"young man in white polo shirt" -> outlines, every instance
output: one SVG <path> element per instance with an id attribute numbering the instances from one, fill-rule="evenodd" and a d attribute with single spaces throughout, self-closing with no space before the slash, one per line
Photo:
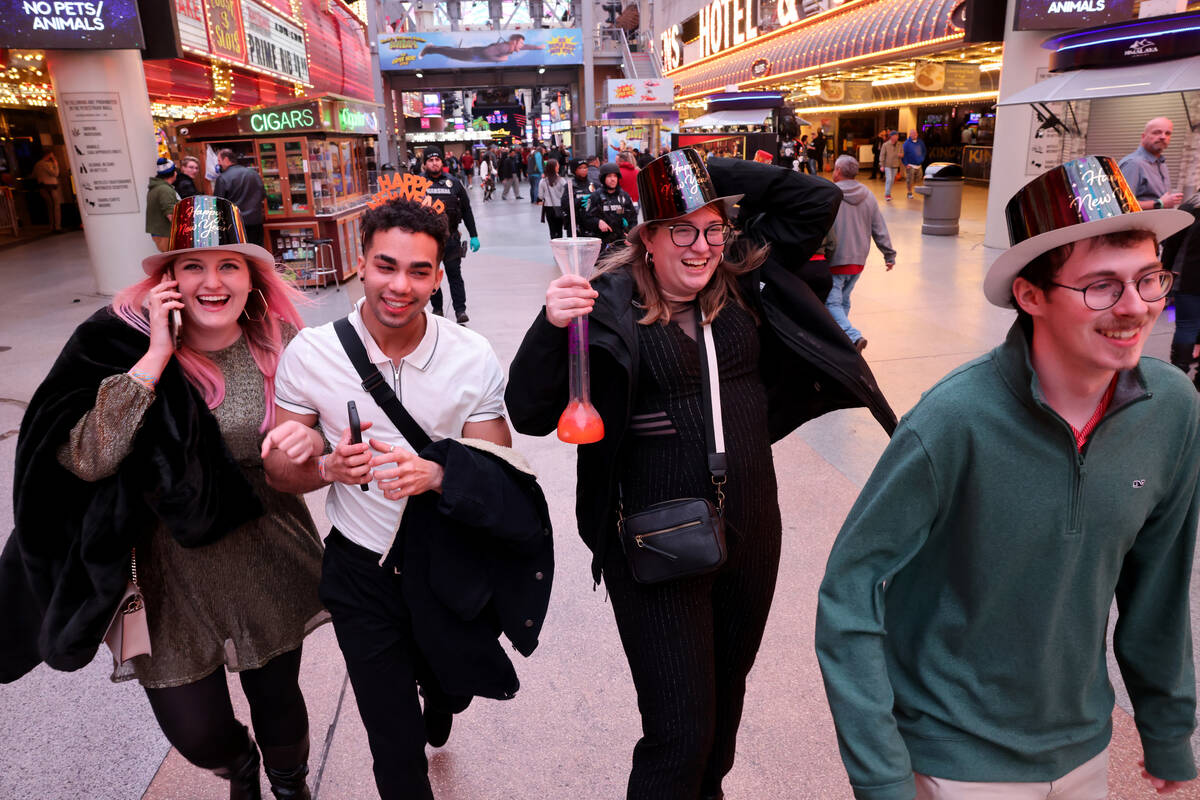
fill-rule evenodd
<path id="1" fill-rule="evenodd" d="M 382 798 L 432 798 L 424 746 L 444 744 L 452 717 L 471 700 L 443 694 L 414 644 L 410 613 L 394 569 L 382 567 L 392 547 L 408 497 L 440 489 L 444 471 L 439 464 L 420 458 L 363 386 L 333 327 L 329 324 L 301 331 L 282 355 L 276 376 L 277 426 L 264 440 L 264 466 L 274 487 L 304 493 L 331 483 L 326 509 L 333 528 L 327 540 L 320 595 L 330 613 L 372 749 L 376 782 Z M 411 200 L 392 201 L 366 213 L 363 225 L 363 254 L 359 266 L 366 296 L 348 317 L 373 364 L 378 367 L 410 414 L 433 440 L 475 438 L 510 447 L 512 437 L 503 413 L 504 373 L 496 356 L 483 336 L 425 312 L 428 299 L 442 281 L 441 258 L 448 236 L 446 218 Z M 351 445 L 347 409 L 348 400 L 355 400 L 366 442 Z M 325 439 L 312 427 L 319 423 L 333 450 L 324 456 Z M 423 717 L 415 686 L 419 681 L 426 704 Z"/>

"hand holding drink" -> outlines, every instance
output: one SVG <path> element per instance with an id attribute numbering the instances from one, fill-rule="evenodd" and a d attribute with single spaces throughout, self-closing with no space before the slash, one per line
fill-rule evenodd
<path id="1" fill-rule="evenodd" d="M 587 315 L 591 311 L 597 294 L 588 281 L 601 247 L 600 239 L 586 237 L 552 239 L 551 248 L 564 275 L 552 282 L 547 292 L 546 312 L 548 321 L 559 327 L 568 327 L 569 345 L 569 402 L 558 423 L 558 435 L 561 441 L 577 444 L 592 443 L 604 438 L 603 420 L 590 401 L 590 388 Z"/>

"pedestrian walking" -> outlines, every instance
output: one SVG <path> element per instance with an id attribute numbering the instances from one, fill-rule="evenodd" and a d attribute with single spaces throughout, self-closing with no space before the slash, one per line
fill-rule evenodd
<path id="1" fill-rule="evenodd" d="M 467 188 L 471 188 L 472 184 L 475 165 L 475 160 L 470 150 L 466 150 L 460 160 L 460 163 Z"/>
<path id="2" fill-rule="evenodd" d="M 606 163 L 600 168 L 601 184 L 593 193 L 587 204 L 587 212 L 590 218 L 590 227 L 597 232 L 605 250 L 624 240 L 626 235 L 637 223 L 637 211 L 629 194 L 620 187 L 620 170 L 616 164 Z"/>
<path id="3" fill-rule="evenodd" d="M 806 420 L 842 405 L 870 405 L 889 427 L 896 423 L 865 365 L 807 287 L 780 264 L 759 235 L 777 235 L 793 249 L 783 257 L 808 259 L 830 225 L 841 194 L 827 181 L 740 159 L 711 159 L 712 177 L 696 151 L 686 148 L 665 154 L 638 173 L 645 222 L 629 232 L 627 246 L 611 250 L 592 282 L 571 274 L 550 282 L 544 309 L 530 328 L 512 364 L 506 403 L 518 431 L 537 436 L 553 432 L 567 397 L 568 322 L 590 313 L 591 399 L 604 421 L 605 438 L 578 450 L 577 528 L 592 553 L 592 578 L 604 581 L 637 692 L 643 735 L 634 750 L 626 798 L 630 800 L 721 798 L 723 779 L 733 765 L 747 678 L 759 647 L 775 587 L 781 540 L 781 521 L 770 445 Z M 716 569 L 650 583 L 641 568 L 668 568 L 669 559 L 650 566 L 619 543 L 619 531 L 644 509 L 674 498 L 698 498 L 722 509 L 729 558 Z M 720 418 L 726 443 L 727 479 L 714 476 L 721 458 L 710 458 L 706 420 Z M 735 247 L 732 216 L 738 203 L 747 242 Z M 709 378 L 719 388 L 719 400 L 710 406 Z M 708 380 L 700 377 L 716 358 Z M 809 378 L 827 389 L 816 393 Z"/>
<path id="4" fill-rule="evenodd" d="M 819 596 L 816 646 L 843 758 L 857 798 L 1102 798 L 1108 796 L 1108 761 L 1114 704 L 1105 644 L 1114 598 L 1119 616 L 1112 642 L 1141 734 L 1145 778 L 1159 794 L 1177 790 L 1196 776 L 1191 741 L 1196 709 L 1188 588 L 1200 506 L 1200 405 L 1196 391 L 1178 370 L 1141 354 L 1172 284 L 1171 274 L 1157 262 L 1156 241 L 1184 227 L 1191 217 L 1176 210 L 1143 211 L 1112 158 L 1088 156 L 1051 170 L 1020 189 L 1005 208 L 1012 246 L 992 264 L 983 285 L 989 303 L 1018 311 L 1004 344 L 944 377 L 907 413 L 864 487 L 832 549 Z"/>
<path id="5" fill-rule="evenodd" d="M 258 172 L 238 163 L 238 156 L 233 150 L 226 148 L 217 152 L 219 173 L 215 182 L 213 195 L 231 200 L 240 210 L 248 241 L 261 245 L 265 242 L 263 224 L 264 220 L 265 190 L 262 179 Z"/>
<path id="6" fill-rule="evenodd" d="M 497 172 L 493 156 L 489 152 L 485 151 L 480 156 L 478 164 L 484 203 L 491 200 L 495 190 L 496 178 Z"/>
<path id="7" fill-rule="evenodd" d="M 366 212 L 362 224 L 364 254 L 360 263 L 364 295 L 347 318 L 302 332 L 281 356 L 276 385 L 278 428 L 271 433 L 265 467 L 274 484 L 302 493 L 330 485 L 325 506 L 332 525 L 326 544 L 319 594 L 330 614 L 368 740 L 377 790 L 382 800 L 432 800 L 425 747 L 445 745 L 456 714 L 476 696 L 509 700 L 519 689 L 514 667 L 497 639 L 501 630 L 515 649 L 526 657 L 535 650 L 549 600 L 553 563 L 549 516 L 539 485 L 511 448 L 511 434 L 505 419 L 503 370 L 488 341 L 478 334 L 423 310 L 441 277 L 438 267 L 449 234 L 444 217 L 414 199 L 388 201 Z M 347 401 L 355 403 L 365 441 L 353 444 Z M 292 438 L 318 436 L 318 424 L 323 447 L 293 448 Z"/>
<path id="8" fill-rule="evenodd" d="M 63 229 L 61 219 L 62 192 L 60 186 L 60 168 L 55 154 L 51 151 L 47 151 L 35 164 L 32 170 L 31 176 L 36 183 L 47 211 L 48 219 L 52 232 L 59 232 Z"/>
<path id="9" fill-rule="evenodd" d="M 201 166 L 199 158 L 193 156 L 185 156 L 180 162 L 174 188 L 180 199 L 185 199 L 199 193 L 194 181 L 199 174 Z"/>
<path id="10" fill-rule="evenodd" d="M 498 176 L 503 186 L 502 199 L 507 199 L 510 190 L 514 192 L 515 199 L 523 199 L 519 192 L 519 185 L 517 181 L 517 157 L 507 148 L 501 151 L 501 156 L 498 168 Z"/>
<path id="11" fill-rule="evenodd" d="M 12 681 L 42 661 L 59 670 L 78 670 L 91 662 L 108 623 L 117 613 L 123 629 L 114 646 L 113 681 L 139 680 L 165 737 L 188 761 L 229 781 L 231 798 L 259 799 L 260 762 L 277 798 L 308 798 L 309 715 L 298 682 L 303 638 L 327 618 L 316 593 L 323 549 L 302 497 L 277 489 L 265 479 L 259 448 L 275 419 L 276 365 L 283 347 L 303 324 L 293 302 L 300 295 L 277 275 L 272 254 L 245 239 L 238 209 L 227 200 L 198 195 L 179 202 L 171 235 L 172 249 L 142 260 L 146 279 L 125 289 L 77 328 L 29 405 L 17 446 L 15 528 L 0 560 L 0 599 L 10 622 L 0 634 L 0 681 Z M 234 715 L 225 672 L 237 672 L 250 707 L 255 739 Z M 122 598 L 132 580 L 137 594 Z"/>
<path id="12" fill-rule="evenodd" d="M 440 150 L 430 147 L 424 151 L 424 161 L 425 175 L 431 182 L 425 191 L 429 198 L 441 201 L 444 205 L 444 213 L 448 226 L 448 237 L 443 252 L 442 266 L 450 289 L 451 299 L 457 322 L 461 325 L 469 322 L 466 304 L 466 291 L 460 265 L 467 252 L 460 239 L 459 222 L 465 223 L 469 237 L 470 252 L 478 252 L 481 246 L 468 194 L 463 186 L 454 178 L 443 173 Z M 439 285 L 430 298 L 433 314 L 443 316 L 443 292 Z"/>
<path id="13" fill-rule="evenodd" d="M 913 199 L 913 186 L 920 181 L 922 168 L 927 156 L 927 148 L 925 144 L 919 137 L 916 128 L 908 131 L 908 137 L 904 142 L 902 148 L 902 162 L 904 166 L 907 192 L 907 199 Z"/>
<path id="14" fill-rule="evenodd" d="M 828 142 L 823 130 L 818 128 L 817 132 L 811 140 L 810 151 L 812 174 L 819 175 L 823 173 L 824 157 Z"/>
<path id="15" fill-rule="evenodd" d="M 889 132 L 885 130 L 877 133 L 872 140 L 872 151 L 873 157 L 871 177 L 872 180 L 877 180 L 882 173 L 881 168 L 881 154 L 884 143 L 887 141 Z"/>
<path id="16" fill-rule="evenodd" d="M 587 175 L 589 183 L 598 188 L 601 184 L 600 177 L 600 169 L 601 161 L 598 155 L 592 155 L 587 158 L 587 164 L 588 168 Z"/>
<path id="17" fill-rule="evenodd" d="M 559 162 L 555 159 L 548 159 L 545 163 L 545 170 L 538 189 L 538 204 L 542 206 L 542 217 L 549 227 L 549 234 L 551 239 L 561 238 L 563 234 L 564 222 L 562 215 L 562 208 L 565 204 L 564 197 L 567 191 L 567 180 L 559 175 Z"/>
<path id="18" fill-rule="evenodd" d="M 529 152 L 526 163 L 529 177 L 531 203 L 538 203 L 538 197 L 539 185 L 542 178 L 544 167 L 542 148 L 535 148 Z"/>
<path id="19" fill-rule="evenodd" d="M 825 302 L 830 314 L 860 352 L 866 348 L 867 340 L 849 321 L 850 295 L 862 275 L 872 238 L 884 257 L 886 271 L 891 271 L 895 264 L 896 252 L 892 247 L 888 230 L 874 196 L 866 186 L 856 180 L 859 170 L 858 158 L 843 154 L 836 159 L 832 176 L 834 182 L 844 195 L 833 228 L 837 246 L 829 263 L 833 286 Z"/>
<path id="20" fill-rule="evenodd" d="M 1170 208 L 1177 208 L 1183 200 L 1183 193 L 1173 190 L 1168 166 L 1163 153 L 1169 145 L 1173 132 L 1173 122 L 1164 116 L 1150 120 L 1146 123 L 1138 149 L 1121 159 L 1120 164 L 1121 170 L 1135 193 L 1143 210 Z"/>
<path id="21" fill-rule="evenodd" d="M 145 230 L 152 238 L 157 249 L 162 253 L 170 250 L 170 239 L 174 209 L 180 198 L 174 187 L 178 174 L 174 162 L 164 157 L 158 157 L 156 167 L 156 174 L 149 179 L 147 195 Z"/>
<path id="22" fill-rule="evenodd" d="M 890 202 L 892 198 L 892 191 L 897 173 L 902 165 L 903 150 L 899 140 L 899 131 L 893 130 L 889 132 L 888 137 L 881 147 L 880 156 L 880 162 L 885 178 L 885 186 L 884 190 L 885 200 Z"/>
<path id="23" fill-rule="evenodd" d="M 628 151 L 623 151 L 618 154 L 616 164 L 620 171 L 620 187 L 629 194 L 636 208 L 639 202 L 639 196 L 637 184 L 637 175 L 639 171 L 634 154 Z"/>

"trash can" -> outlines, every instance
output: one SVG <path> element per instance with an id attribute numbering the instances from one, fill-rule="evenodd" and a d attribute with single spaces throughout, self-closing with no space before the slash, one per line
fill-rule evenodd
<path id="1" fill-rule="evenodd" d="M 924 185 L 915 187 L 914 191 L 924 197 L 922 233 L 934 235 L 957 235 L 959 231 L 959 219 L 961 214 L 962 194 L 964 181 L 962 166 L 949 162 L 934 162 L 926 168 L 924 176 Z"/>

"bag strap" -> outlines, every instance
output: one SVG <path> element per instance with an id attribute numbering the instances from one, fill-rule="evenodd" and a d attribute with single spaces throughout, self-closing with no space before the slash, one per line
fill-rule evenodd
<path id="1" fill-rule="evenodd" d="M 722 408 L 720 398 L 719 370 L 715 345 L 711 324 L 706 324 L 698 302 L 695 315 L 700 329 L 697 339 L 702 382 L 705 392 L 702 401 L 706 425 L 706 435 L 708 454 L 708 466 L 722 506 L 724 497 L 721 487 L 726 481 L 727 464 L 723 426 Z"/>
<path id="2" fill-rule="evenodd" d="M 334 327 L 342 346 L 361 379 L 362 388 L 370 394 L 376 403 L 385 413 L 412 447 L 419 453 L 433 441 L 419 424 L 410 415 L 378 368 L 370 361 L 364 345 L 348 318 L 344 317 L 334 322 Z"/>

